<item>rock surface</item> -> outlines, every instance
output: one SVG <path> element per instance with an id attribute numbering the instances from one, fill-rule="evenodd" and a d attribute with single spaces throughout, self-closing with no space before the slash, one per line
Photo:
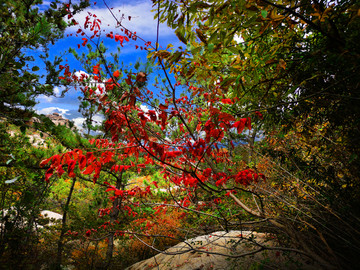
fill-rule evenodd
<path id="1" fill-rule="evenodd" d="M 13 207 L 10 207 L 10 209 L 6 209 L 0 210 L 1 215 L 0 216 L 0 232 L 1 232 L 5 229 L 4 224 L 4 220 L 7 220 L 14 223 L 17 226 L 21 228 L 22 227 L 26 226 L 28 223 L 28 219 L 21 216 L 17 216 L 17 209 Z M 40 229 L 40 228 L 44 228 L 44 226 L 38 224 L 39 222 L 39 218 L 42 219 L 47 219 L 46 226 L 53 226 L 60 223 L 63 217 L 64 216 L 60 214 L 52 211 L 47 210 L 43 210 L 42 212 L 41 210 L 39 217 L 35 219 L 34 227 Z M 17 224 L 16 222 L 17 219 Z"/>
<path id="2" fill-rule="evenodd" d="M 187 270 L 218 270 L 222 269 L 226 270 L 237 269 L 320 269 L 312 266 L 299 258 L 295 260 L 293 256 L 289 258 L 280 251 L 272 250 L 264 250 L 244 257 L 240 257 L 241 254 L 251 253 L 260 248 L 256 243 L 266 246 L 276 246 L 275 241 L 269 240 L 269 236 L 263 233 L 258 233 L 247 231 L 232 231 L 228 232 L 216 232 L 209 235 L 201 236 L 187 240 L 165 251 L 166 254 L 162 253 L 143 261 L 136 263 L 125 270 L 164 270 L 168 269 Z"/>
<path id="3" fill-rule="evenodd" d="M 63 215 L 60 214 L 52 211 L 46 210 L 44 210 L 40 212 L 41 217 L 50 219 L 49 223 L 46 225 L 51 226 L 56 225 L 58 223 L 62 220 L 63 216 Z"/>
<path id="4" fill-rule="evenodd" d="M 58 113 L 51 113 L 53 114 L 46 115 L 51 121 L 57 125 L 64 125 L 69 128 L 70 126 L 70 122 L 69 120 L 64 118 Z"/>

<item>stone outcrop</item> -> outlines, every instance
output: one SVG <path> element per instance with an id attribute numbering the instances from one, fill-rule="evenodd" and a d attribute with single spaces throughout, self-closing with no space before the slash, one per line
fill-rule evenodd
<path id="1" fill-rule="evenodd" d="M 53 113 L 45 116 L 48 117 L 51 121 L 57 125 L 65 125 L 66 127 L 70 127 L 70 122 L 69 120 L 64 118 L 58 113 Z"/>
<path id="2" fill-rule="evenodd" d="M 310 264 L 306 259 L 301 258 L 295 254 L 287 254 L 279 250 L 271 250 L 265 249 L 259 252 L 254 251 L 261 249 L 261 245 L 269 247 L 275 247 L 277 243 L 266 234 L 247 231 L 231 231 L 229 232 L 216 232 L 209 235 L 201 236 L 187 240 L 151 258 L 137 263 L 126 269 L 129 270 L 189 270 L 252 269 L 319 269 Z M 248 256 L 240 256 L 246 254 Z"/>
<path id="3" fill-rule="evenodd" d="M 27 125 L 32 127 L 34 124 L 35 123 L 41 123 L 41 120 L 40 119 L 36 117 L 32 117 L 31 119 L 24 123 Z"/>
<path id="4" fill-rule="evenodd" d="M 15 207 L 10 207 L 10 209 L 6 209 L 0 210 L 0 233 L 3 233 L 5 226 L 6 222 L 9 222 L 16 226 L 20 228 L 24 228 L 26 227 L 28 223 L 28 219 L 18 215 L 17 210 Z M 44 228 L 43 224 L 44 225 L 49 226 L 53 226 L 60 223 L 63 217 L 63 215 L 57 213 L 52 211 L 47 210 L 43 210 L 38 217 L 36 217 L 34 224 L 34 228 L 37 229 Z M 42 225 L 38 224 L 41 223 Z"/>

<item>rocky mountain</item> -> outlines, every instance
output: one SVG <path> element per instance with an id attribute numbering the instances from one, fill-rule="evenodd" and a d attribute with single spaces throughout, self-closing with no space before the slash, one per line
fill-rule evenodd
<path id="1" fill-rule="evenodd" d="M 69 120 L 64 118 L 58 113 L 51 113 L 53 114 L 46 115 L 51 121 L 57 125 L 64 125 L 69 128 L 70 126 L 70 122 Z"/>

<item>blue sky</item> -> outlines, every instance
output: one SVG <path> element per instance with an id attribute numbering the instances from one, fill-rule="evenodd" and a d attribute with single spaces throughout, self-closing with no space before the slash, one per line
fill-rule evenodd
<path id="1" fill-rule="evenodd" d="M 155 45 L 157 21 L 153 18 L 155 13 L 151 12 L 152 8 L 152 0 L 122 1 L 114 1 L 108 0 L 107 3 L 119 20 L 123 16 L 122 24 L 131 31 L 136 31 L 137 35 L 150 42 Z M 66 118 L 74 121 L 77 126 L 81 127 L 83 119 L 80 113 L 78 113 L 78 100 L 79 92 L 72 88 L 63 98 L 40 96 L 38 98 L 38 103 L 35 108 L 39 114 L 49 114 L 55 112 L 61 113 Z M 67 29 L 65 33 L 67 37 L 50 46 L 49 50 L 50 58 L 52 58 L 56 55 L 63 54 L 63 58 L 69 65 L 71 70 L 76 70 L 81 71 L 81 65 L 70 55 L 66 53 L 69 48 L 77 48 L 77 44 L 82 43 L 82 37 L 75 37 L 74 34 L 79 28 L 75 26 Z M 102 0 L 99 0 L 95 5 L 91 1 L 91 6 L 76 16 L 76 20 L 83 26 L 85 19 L 89 12 L 96 15 L 102 22 L 101 28 L 107 32 L 122 33 L 116 26 L 116 21 L 104 5 Z M 146 62 L 146 52 L 139 49 L 135 50 L 135 45 L 142 46 L 144 42 L 138 40 L 136 41 L 130 40 L 130 42 L 124 42 L 121 51 L 120 58 L 125 65 L 136 62 L 139 59 Z M 172 44 L 176 47 L 181 45 L 173 30 L 161 23 L 160 28 L 159 45 L 165 49 L 168 44 Z M 109 49 L 109 52 L 118 50 L 119 43 L 113 40 L 107 39 L 102 35 L 106 45 Z M 58 96 L 60 95 L 62 88 L 56 86 L 54 89 Z M 43 5 L 48 5 L 49 1 L 44 1 Z M 39 74 L 45 71 L 40 69 Z"/>

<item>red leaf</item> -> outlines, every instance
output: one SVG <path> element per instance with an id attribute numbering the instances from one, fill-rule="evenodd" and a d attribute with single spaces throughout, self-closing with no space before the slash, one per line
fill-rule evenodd
<path id="1" fill-rule="evenodd" d="M 125 81 L 128 85 L 132 85 L 131 77 L 130 79 L 129 77 L 125 79 Z"/>
<path id="2" fill-rule="evenodd" d="M 75 160 L 69 160 L 68 163 L 68 173 L 69 177 L 75 177 L 74 170 L 76 162 Z"/>
<path id="3" fill-rule="evenodd" d="M 230 114 L 222 112 L 220 112 L 219 111 L 218 116 L 219 121 L 221 121 L 227 124 L 229 124 L 229 121 L 235 121 L 236 119 Z"/>
<path id="4" fill-rule="evenodd" d="M 257 111 L 255 111 L 255 113 L 262 121 L 263 119 L 263 114 L 261 112 Z"/>
<path id="5" fill-rule="evenodd" d="M 122 190 L 116 189 L 114 193 L 116 196 L 123 196 L 124 195 L 124 191 Z"/>
<path id="6" fill-rule="evenodd" d="M 99 74 L 99 65 L 97 65 L 93 67 L 93 73 L 95 74 Z"/>
<path id="7" fill-rule="evenodd" d="M 40 166 L 41 168 L 45 166 L 53 157 L 50 157 L 50 158 L 43 160 L 40 162 Z"/>
<path id="8" fill-rule="evenodd" d="M 121 75 L 120 74 L 119 70 L 116 70 L 113 74 L 114 77 L 117 78 Z"/>
<path id="9" fill-rule="evenodd" d="M 237 129 L 237 130 L 240 135 L 246 126 L 250 131 L 251 129 L 251 118 L 249 117 L 247 118 L 243 118 L 233 124 L 232 127 L 238 128 Z"/>
<path id="10" fill-rule="evenodd" d="M 238 134 L 241 134 L 242 132 L 245 127 L 246 118 L 243 118 L 238 121 L 234 123 L 232 127 L 235 127 L 237 130 Z"/>
<path id="11" fill-rule="evenodd" d="M 121 46 L 122 45 L 124 38 L 123 36 L 116 34 L 115 37 L 115 41 L 117 41 L 115 42 L 120 41 Z"/>
<path id="12" fill-rule="evenodd" d="M 157 119 L 156 112 L 153 110 L 149 110 L 148 113 L 147 113 L 152 121 L 156 121 Z"/>
<path id="13" fill-rule="evenodd" d="M 83 155 L 81 155 L 78 160 L 80 161 L 78 161 L 79 163 L 79 169 L 82 170 L 85 168 L 87 161 L 85 156 Z"/>
<path id="14" fill-rule="evenodd" d="M 212 169 L 210 168 L 206 168 L 203 172 L 203 176 L 208 177 L 211 175 L 212 171 Z"/>
<path id="15" fill-rule="evenodd" d="M 87 44 L 88 40 L 87 38 L 82 38 L 83 41 L 82 46 L 85 46 Z"/>
<path id="16" fill-rule="evenodd" d="M 46 171 L 45 176 L 45 181 L 48 182 L 49 182 L 49 178 L 53 175 L 53 171 L 54 169 L 55 168 L 51 167 Z"/>
<path id="17" fill-rule="evenodd" d="M 56 171 L 59 177 L 61 177 L 61 175 L 65 173 L 65 172 L 62 167 L 62 165 L 60 165 L 57 169 L 57 171 Z"/>
<path id="18" fill-rule="evenodd" d="M 220 101 L 224 104 L 231 104 L 229 105 L 233 104 L 232 100 L 228 98 L 229 99 L 223 99 Z"/>
<path id="19" fill-rule="evenodd" d="M 87 167 L 82 173 L 82 174 L 86 175 L 90 174 L 94 171 L 94 167 L 91 165 Z"/>
<path id="20" fill-rule="evenodd" d="M 160 104 L 159 107 L 160 110 L 164 110 L 168 109 L 168 105 L 166 105 Z"/>
<path id="21" fill-rule="evenodd" d="M 119 167 L 119 165 L 114 165 L 116 166 L 113 166 L 112 170 L 116 172 L 120 171 L 119 170 L 120 165 Z"/>

